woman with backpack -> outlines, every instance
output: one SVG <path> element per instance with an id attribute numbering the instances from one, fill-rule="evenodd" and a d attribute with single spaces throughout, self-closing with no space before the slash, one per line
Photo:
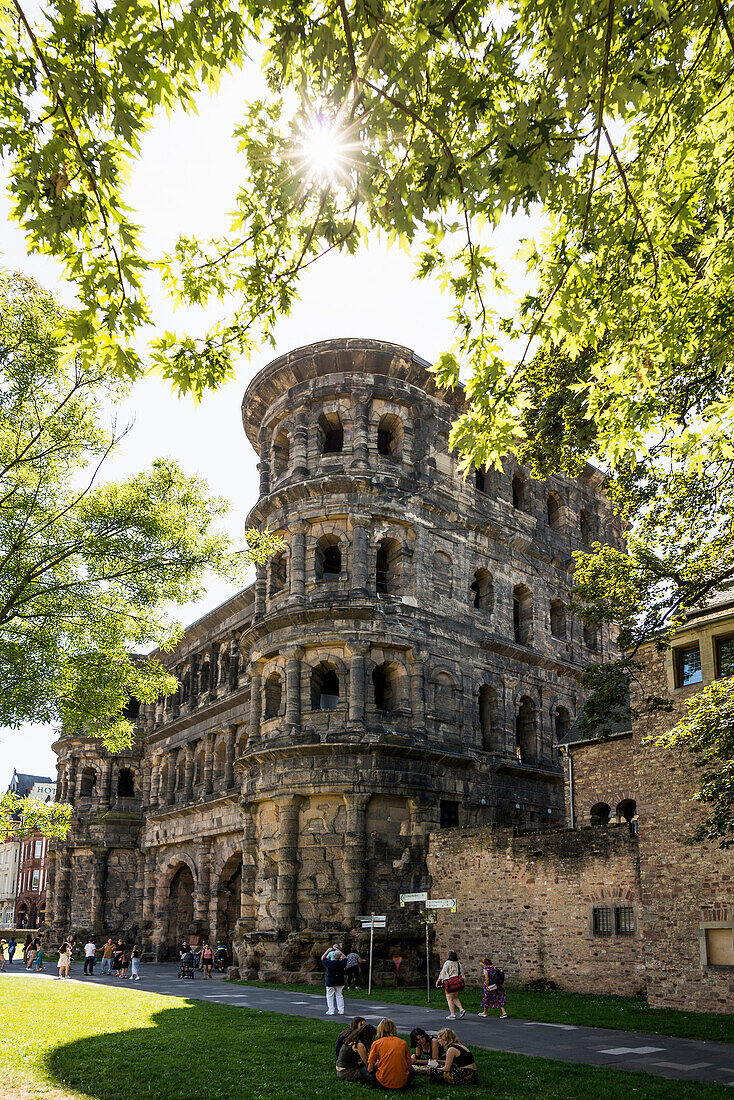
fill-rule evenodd
<path id="1" fill-rule="evenodd" d="M 486 1018 L 488 1015 L 487 1008 L 499 1008 L 501 1012 L 500 1019 L 508 1017 L 505 1009 L 506 1001 L 506 994 L 504 989 L 505 975 L 503 970 L 493 965 L 491 958 L 487 957 L 483 959 L 483 981 L 482 1010 L 478 1015 Z"/>
<path id="2" fill-rule="evenodd" d="M 445 993 L 450 1014 L 446 1019 L 456 1019 L 456 1007 L 459 1007 L 459 1019 L 467 1013 L 460 1001 L 459 994 L 465 987 L 465 982 L 457 953 L 451 949 L 448 953 L 447 959 L 440 972 L 436 984 L 437 988 L 443 988 Z"/>

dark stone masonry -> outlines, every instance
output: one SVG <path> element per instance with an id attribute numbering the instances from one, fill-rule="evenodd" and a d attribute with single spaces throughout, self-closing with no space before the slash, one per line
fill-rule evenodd
<path id="1" fill-rule="evenodd" d="M 373 911 L 390 915 L 378 948 L 386 974 L 401 954 L 406 978 L 415 974 L 421 935 L 412 910 L 398 908 L 398 893 L 427 885 L 428 834 L 451 826 L 536 826 L 564 821 L 563 771 L 557 746 L 580 706 L 579 674 L 585 664 L 610 652 L 611 637 L 591 633 L 565 611 L 573 551 L 597 538 L 619 544 L 620 528 L 601 490 L 601 476 L 589 466 L 578 480 L 560 476 L 539 484 L 510 462 L 503 472 L 472 470 L 464 480 L 447 443 L 452 422 L 464 407 L 463 391 L 440 391 L 426 363 L 406 348 L 368 340 L 331 340 L 294 351 L 271 362 L 249 383 L 243 403 L 244 432 L 260 457 L 260 496 L 246 522 L 283 535 L 287 551 L 257 571 L 256 583 L 190 626 L 177 649 L 162 658 L 182 685 L 177 695 L 140 710 L 134 750 L 112 756 L 81 736 L 59 738 L 58 798 L 72 802 L 76 812 L 70 837 L 53 855 L 47 918 L 57 930 L 90 928 L 138 939 L 156 958 L 169 957 L 183 936 L 226 937 L 234 946 L 242 973 L 269 975 L 313 974 L 326 943 L 360 931 L 357 916 Z"/>

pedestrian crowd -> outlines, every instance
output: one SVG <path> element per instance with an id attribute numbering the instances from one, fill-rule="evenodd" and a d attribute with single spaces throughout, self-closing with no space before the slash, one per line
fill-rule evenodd
<path id="1" fill-rule="evenodd" d="M 220 939 L 218 942 L 215 951 L 206 939 L 197 945 L 190 945 L 187 941 L 182 941 L 179 948 L 179 957 L 180 961 L 179 978 L 193 978 L 195 969 L 202 971 L 204 979 L 211 979 L 213 967 L 220 972 L 226 969 L 228 962 L 228 954 L 226 946 Z"/>

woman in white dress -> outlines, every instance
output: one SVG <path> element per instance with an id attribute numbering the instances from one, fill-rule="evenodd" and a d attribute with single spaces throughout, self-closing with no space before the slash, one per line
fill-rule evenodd
<path id="1" fill-rule="evenodd" d="M 461 966 L 456 952 L 452 950 L 448 954 L 447 959 L 442 968 L 437 979 L 436 986 L 444 988 L 450 1014 L 446 1019 L 457 1019 L 456 1008 L 459 1009 L 458 1018 L 462 1018 L 466 1012 L 461 1003 L 459 995 L 464 986 L 464 980 Z"/>

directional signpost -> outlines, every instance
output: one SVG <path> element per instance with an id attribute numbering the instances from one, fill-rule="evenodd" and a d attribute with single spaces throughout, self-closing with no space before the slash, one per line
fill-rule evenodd
<path id="1" fill-rule="evenodd" d="M 404 907 L 406 903 L 419 902 L 425 902 L 428 897 L 427 891 L 419 892 L 400 894 L 400 903 L 401 907 Z"/>
<path id="2" fill-rule="evenodd" d="M 456 912 L 456 899 L 450 898 L 446 898 L 442 899 L 432 899 L 426 901 L 426 909 L 447 909 L 453 912 Z"/>
<path id="3" fill-rule="evenodd" d="M 426 945 L 426 965 L 427 999 L 430 1005 L 430 959 L 429 936 L 429 925 L 435 923 L 436 917 L 435 909 L 446 909 L 456 913 L 456 899 L 439 899 L 429 900 L 427 891 L 405 893 L 400 895 L 400 904 L 402 908 L 407 903 L 422 903 L 424 907 L 418 919 L 425 925 Z"/>
<path id="4" fill-rule="evenodd" d="M 358 916 L 363 929 L 370 929 L 369 971 L 368 980 L 368 995 L 372 994 L 371 993 L 373 958 L 373 948 L 374 932 L 375 928 L 380 929 L 386 929 L 386 915 L 376 915 L 373 913 L 368 916 Z"/>

